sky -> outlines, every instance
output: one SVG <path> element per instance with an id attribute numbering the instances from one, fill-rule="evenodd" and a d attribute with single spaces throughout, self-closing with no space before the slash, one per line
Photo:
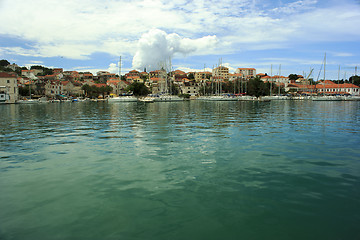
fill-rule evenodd
<path id="1" fill-rule="evenodd" d="M 313 68 L 311 77 L 315 80 L 324 78 L 323 65 L 326 53 L 325 79 L 346 79 L 355 74 L 360 63 L 360 0 L 302 0 L 298 1 L 276 0 L 231 0 L 213 1 L 197 0 L 193 1 L 183 0 L 25 0 L 0 0 L 0 58 L 22 66 L 40 65 L 48 67 L 61 67 L 65 70 L 88 71 L 95 73 L 101 70 L 119 73 L 119 61 L 121 55 L 121 75 L 133 69 L 141 71 L 158 69 L 162 67 L 173 70 L 179 69 L 185 71 L 209 71 L 220 64 L 228 67 L 232 74 L 236 69 L 245 67 L 256 68 L 257 73 L 278 74 L 286 76 L 290 74 L 299 74 L 307 76 Z"/>

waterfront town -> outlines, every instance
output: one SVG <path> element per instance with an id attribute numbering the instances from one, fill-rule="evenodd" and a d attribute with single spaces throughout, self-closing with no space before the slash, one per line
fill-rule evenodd
<path id="1" fill-rule="evenodd" d="M 248 96 L 295 96 L 300 97 L 316 95 L 331 96 L 360 96 L 359 77 L 355 75 L 348 80 L 342 81 L 321 80 L 316 82 L 310 78 L 311 73 L 307 76 L 292 74 L 288 76 L 270 75 L 266 73 L 257 73 L 256 68 L 237 68 L 234 73 L 229 73 L 229 68 L 222 66 L 215 67 L 212 71 L 186 72 L 179 70 L 167 71 L 163 68 L 147 72 L 144 68 L 144 71 L 131 70 L 123 75 L 111 73 L 106 71 L 99 71 L 95 75 L 89 72 L 65 71 L 61 68 L 48 68 L 41 66 L 21 67 L 14 63 L 10 64 L 7 60 L 1 60 L 0 79 L 0 103 L 19 103 L 31 100 L 56 101 L 88 98 L 105 100 L 115 96 L 142 95 L 160 96 L 164 94 L 171 95 L 178 95 L 191 99 L 196 99 L 202 96 L 217 95 Z M 258 93 L 252 92 L 250 83 L 255 80 L 265 86 L 268 90 Z M 134 85 L 140 85 L 146 90 L 139 93 L 134 91 Z"/>

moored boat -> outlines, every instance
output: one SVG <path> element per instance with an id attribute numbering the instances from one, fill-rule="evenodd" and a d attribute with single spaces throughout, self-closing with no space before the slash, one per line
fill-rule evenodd
<path id="1" fill-rule="evenodd" d="M 136 102 L 138 99 L 134 96 L 119 96 L 115 97 L 111 97 L 107 99 L 109 103 L 110 102 Z"/>

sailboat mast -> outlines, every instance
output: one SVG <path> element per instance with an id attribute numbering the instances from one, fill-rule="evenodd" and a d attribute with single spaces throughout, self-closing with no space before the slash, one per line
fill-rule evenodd
<path id="1" fill-rule="evenodd" d="M 325 71 L 326 63 L 326 54 L 325 52 L 324 61 L 324 83 L 323 94 L 325 97 L 325 77 L 326 69 Z"/>
<path id="2" fill-rule="evenodd" d="M 204 86 L 204 97 L 206 94 L 206 77 L 205 70 L 206 66 L 204 63 L 204 78 L 203 82 Z"/>
<path id="3" fill-rule="evenodd" d="M 281 71 L 281 65 L 280 63 L 279 70 L 279 76 L 278 80 L 279 86 L 278 91 L 278 95 L 280 98 L 280 89 L 281 85 L 280 81 Z"/>
<path id="4" fill-rule="evenodd" d="M 271 67 L 270 78 L 270 96 L 272 96 L 272 65 L 271 63 Z"/>
<path id="5" fill-rule="evenodd" d="M 121 60 L 122 62 L 121 57 L 120 55 L 119 64 L 119 81 L 117 85 L 117 94 L 118 96 L 120 92 L 120 88 L 121 74 L 121 64 L 122 64 Z"/>

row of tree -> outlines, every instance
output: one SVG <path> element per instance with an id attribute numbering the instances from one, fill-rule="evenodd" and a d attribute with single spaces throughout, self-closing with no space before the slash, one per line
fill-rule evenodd
<path id="1" fill-rule="evenodd" d="M 82 90 L 85 92 L 85 96 L 92 98 L 96 98 L 101 95 L 103 96 L 108 95 L 109 95 L 113 88 L 110 86 L 103 86 L 99 87 L 95 86 L 96 85 L 91 86 L 87 84 L 86 84 L 82 86 Z"/>
<path id="2" fill-rule="evenodd" d="M 264 96 L 272 94 L 278 94 L 280 91 L 280 94 L 284 94 L 285 92 L 284 88 L 280 87 L 280 89 L 276 84 L 272 84 L 268 82 L 264 82 L 258 77 L 246 81 L 236 80 L 235 81 L 217 82 L 216 81 L 209 83 L 208 81 L 207 85 L 201 87 L 198 93 L 202 95 L 221 94 L 225 93 L 240 94 L 245 94 L 258 97 L 260 96 Z"/>

